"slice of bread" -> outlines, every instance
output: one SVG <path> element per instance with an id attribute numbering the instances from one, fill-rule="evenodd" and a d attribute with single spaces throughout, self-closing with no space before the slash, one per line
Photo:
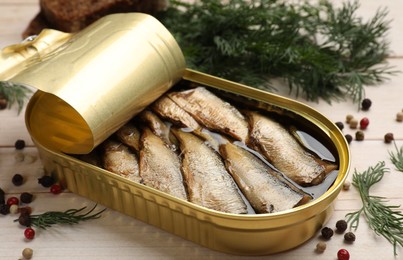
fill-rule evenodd
<path id="1" fill-rule="evenodd" d="M 27 28 L 23 33 L 24 38 L 27 36 L 37 34 L 44 28 L 50 28 L 66 32 L 77 32 L 103 16 L 114 13 L 137 12 L 147 13 L 152 15 L 167 8 L 168 0 L 67 0 L 40 0 L 40 12 L 30 23 Z"/>

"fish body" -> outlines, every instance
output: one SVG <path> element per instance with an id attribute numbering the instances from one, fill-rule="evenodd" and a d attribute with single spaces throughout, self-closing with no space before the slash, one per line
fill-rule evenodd
<path id="1" fill-rule="evenodd" d="M 116 133 L 117 138 L 123 143 L 128 146 L 132 149 L 137 152 L 139 152 L 140 148 L 140 132 L 136 126 L 132 123 L 129 122 L 122 126 Z"/>
<path id="2" fill-rule="evenodd" d="M 307 186 L 316 185 L 322 182 L 325 177 L 333 170 L 337 169 L 337 165 L 324 161 L 306 150 L 282 125 L 268 117 L 255 112 L 247 112 L 250 124 L 250 135 L 249 146 L 261 153 L 272 165 L 289 178 L 295 182 L 303 186 Z"/>
<path id="3" fill-rule="evenodd" d="M 137 156 L 125 145 L 122 143 L 111 140 L 106 140 L 102 145 L 104 152 L 102 158 L 103 164 L 103 168 L 116 174 L 136 182 L 141 182 L 141 178 L 139 174 L 139 165 Z"/>
<path id="4" fill-rule="evenodd" d="M 271 213 L 278 212 L 290 209 L 298 205 L 308 202 L 312 197 L 297 188 L 297 187 L 287 180 L 279 173 L 272 169 L 260 159 L 248 151 L 237 145 L 228 142 L 220 146 L 220 153 L 225 159 L 225 163 L 228 170 L 231 174 L 243 193 L 257 213 Z"/>
<path id="5" fill-rule="evenodd" d="M 167 147 L 164 141 L 153 133 L 150 129 L 146 128 L 143 132 L 141 138 L 140 163 L 140 175 L 145 185 L 149 186 L 161 191 L 182 199 L 187 200 L 187 196 L 181 171 L 181 164 L 179 156 L 177 154 Z"/>
<path id="6" fill-rule="evenodd" d="M 247 208 L 245 203 L 242 198 L 234 181 L 226 169 L 219 155 L 211 148 L 204 143 L 201 139 L 194 135 L 174 128 L 173 131 L 180 143 L 182 158 L 182 169 L 185 181 L 188 189 L 189 201 L 201 206 L 223 212 L 237 214 L 247 214 Z"/>
<path id="7" fill-rule="evenodd" d="M 170 133 L 170 126 L 169 126 L 162 121 L 156 114 L 149 110 L 143 110 L 139 115 L 140 120 L 144 123 L 151 129 L 153 133 L 162 139 L 166 144 L 170 146 L 171 149 L 176 150 L 176 146 L 175 141 L 172 140 Z"/>
<path id="8" fill-rule="evenodd" d="M 227 102 L 224 101 L 203 87 L 199 87 L 179 92 L 173 92 L 168 94 L 171 99 L 179 106 L 194 117 L 194 119 L 204 126 L 211 130 L 226 134 L 239 141 L 246 142 L 248 137 L 248 124 L 244 117 L 237 109 Z"/>

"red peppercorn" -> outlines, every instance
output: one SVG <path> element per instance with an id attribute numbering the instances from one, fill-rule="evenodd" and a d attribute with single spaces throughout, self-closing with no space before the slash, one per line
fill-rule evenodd
<path id="1" fill-rule="evenodd" d="M 337 256 L 338 260 L 349 260 L 350 256 L 349 252 L 345 249 L 340 249 L 337 254 Z"/>
<path id="2" fill-rule="evenodd" d="M 10 206 L 16 204 L 14 205 L 19 205 L 19 199 L 16 197 L 11 197 L 7 199 L 7 204 L 10 208 Z"/>
<path id="3" fill-rule="evenodd" d="M 366 129 L 369 124 L 369 119 L 366 117 L 365 117 L 361 119 L 360 122 L 360 129 L 364 129 L 362 130 Z"/>
<path id="4" fill-rule="evenodd" d="M 50 192 L 54 194 L 60 194 L 62 191 L 62 187 L 58 184 L 53 184 L 50 188 Z"/>
<path id="5" fill-rule="evenodd" d="M 32 240 L 35 236 L 35 230 L 29 227 L 27 228 L 26 228 L 24 232 L 24 237 L 25 235 L 26 239 Z"/>

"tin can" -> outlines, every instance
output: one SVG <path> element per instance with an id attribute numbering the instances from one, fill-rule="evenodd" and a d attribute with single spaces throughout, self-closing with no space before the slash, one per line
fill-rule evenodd
<path id="1" fill-rule="evenodd" d="M 297 101 L 185 68 L 183 57 L 171 35 L 149 39 L 138 46 L 140 52 L 153 52 L 151 62 L 142 56 L 141 62 L 128 59 L 122 63 L 130 68 L 108 74 L 105 67 L 111 55 L 124 52 L 119 48 L 130 48 L 126 40 L 121 41 L 120 29 L 117 38 L 119 50 L 115 50 L 107 45 L 91 55 L 92 48 L 96 48 L 95 42 L 80 48 L 86 41 L 92 42 L 91 36 L 101 31 L 112 23 L 113 17 L 109 17 L 80 34 L 64 47 L 49 54 L 52 58 L 46 59 L 33 68 L 13 77 L 13 81 L 32 85 L 41 89 L 31 98 L 26 111 L 26 124 L 39 153 L 47 173 L 53 175 L 70 191 L 176 235 L 210 249 L 237 255 L 266 255 L 281 252 L 298 246 L 314 236 L 319 229 L 329 220 L 334 208 L 334 203 L 347 176 L 350 163 L 350 154 L 347 142 L 338 127 L 319 112 Z M 230 214 L 208 209 L 172 196 L 147 186 L 134 182 L 95 166 L 84 162 L 69 154 L 87 153 L 122 125 L 165 92 L 178 81 L 201 85 L 234 94 L 244 99 L 258 102 L 260 108 L 288 114 L 307 124 L 323 137 L 332 146 L 338 162 L 338 173 L 330 187 L 319 196 L 308 203 L 282 212 L 262 214 Z M 78 48 L 80 55 L 73 56 L 88 55 L 84 64 L 66 75 L 59 81 L 53 76 L 48 78 L 45 76 L 61 71 L 64 66 L 75 60 L 68 56 Z M 67 134 L 68 144 L 57 139 L 59 133 L 64 133 L 62 127 L 69 124 L 77 125 L 76 132 Z M 43 124 L 54 120 L 58 122 L 50 126 L 56 130 L 46 130 L 52 138 L 43 137 L 39 132 L 44 130 Z M 162 52 L 157 48 L 149 48 L 156 43 L 163 44 L 166 51 Z M 88 90 L 77 81 L 76 76 L 90 85 Z M 44 111 L 51 106 L 58 108 L 50 113 Z M 142 83 L 129 88 L 136 79 Z M 148 27 L 141 21 L 139 26 L 143 28 Z M 51 84 L 58 81 L 60 88 Z M 99 73 L 93 72 L 100 67 Z M 103 41 L 103 36 L 96 39 Z"/>

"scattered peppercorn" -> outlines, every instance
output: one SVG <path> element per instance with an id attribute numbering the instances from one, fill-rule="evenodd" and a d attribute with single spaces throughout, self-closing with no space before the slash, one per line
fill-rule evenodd
<path id="1" fill-rule="evenodd" d="M 0 187 L 0 204 L 5 204 L 5 193 Z"/>
<path id="2" fill-rule="evenodd" d="M 20 196 L 20 201 L 23 203 L 28 204 L 32 202 L 33 196 L 32 194 L 27 192 L 23 192 Z"/>
<path id="3" fill-rule="evenodd" d="M 340 122 L 336 122 L 335 125 L 341 130 L 345 129 L 344 128 L 344 124 L 343 123 L 339 121 Z"/>
<path id="4" fill-rule="evenodd" d="M 32 212 L 32 208 L 28 206 L 24 206 L 26 207 L 20 207 L 19 212 L 20 210 L 20 215 L 30 215 Z"/>
<path id="5" fill-rule="evenodd" d="M 24 234 L 25 237 L 30 240 L 34 239 L 35 235 L 35 230 L 32 228 L 29 227 L 25 229 Z"/>
<path id="6" fill-rule="evenodd" d="M 22 185 L 24 180 L 22 175 L 20 174 L 15 174 L 12 178 L 12 183 L 16 186 L 20 186 Z"/>
<path id="7" fill-rule="evenodd" d="M 369 119 L 366 117 L 365 117 L 361 119 L 360 122 L 360 129 L 364 130 L 365 129 L 368 127 L 369 123 Z"/>
<path id="8" fill-rule="evenodd" d="M 335 223 L 337 224 L 335 225 L 337 230 L 339 233 L 343 233 L 347 228 L 347 222 L 344 220 L 339 220 Z"/>
<path id="9" fill-rule="evenodd" d="M 16 197 L 11 197 L 7 199 L 7 204 L 10 208 L 10 206 L 16 204 L 14 205 L 19 205 L 19 199 Z"/>
<path id="10" fill-rule="evenodd" d="M 26 248 L 22 251 L 22 255 L 24 259 L 28 259 L 27 260 L 32 258 L 33 254 L 33 250 L 30 248 Z"/>
<path id="11" fill-rule="evenodd" d="M 56 194 L 56 195 L 61 193 L 63 189 L 62 189 L 61 185 L 57 184 L 53 184 L 50 189 L 50 192 L 54 194 Z"/>
<path id="12" fill-rule="evenodd" d="M 401 122 L 403 121 L 403 112 L 398 112 L 396 115 L 396 121 Z"/>
<path id="13" fill-rule="evenodd" d="M 350 123 L 349 124 L 351 129 L 356 129 L 358 125 L 358 120 L 354 119 L 351 119 Z"/>
<path id="14" fill-rule="evenodd" d="M 343 184 L 343 190 L 349 190 L 351 185 L 351 183 L 350 182 L 346 180 Z"/>
<path id="15" fill-rule="evenodd" d="M 18 139 L 15 143 L 15 149 L 20 150 L 24 149 L 25 147 L 25 141 L 20 139 Z"/>
<path id="16" fill-rule="evenodd" d="M 346 140 L 348 143 L 349 145 L 353 139 L 353 138 L 350 134 L 346 134 L 345 136 Z"/>
<path id="17" fill-rule="evenodd" d="M 323 238 L 327 240 L 331 238 L 332 237 L 334 233 L 332 229 L 328 227 L 324 227 L 323 229 L 322 227 L 321 233 Z"/>
<path id="18" fill-rule="evenodd" d="M 0 94 L 0 110 L 2 110 L 6 108 L 8 104 L 8 100 L 3 96 L 5 95 Z"/>
<path id="19" fill-rule="evenodd" d="M 337 254 L 337 256 L 338 260 L 348 260 L 350 259 L 350 255 L 348 251 L 345 249 L 340 249 Z"/>
<path id="20" fill-rule="evenodd" d="M 364 112 L 365 111 L 369 110 L 370 106 L 371 108 L 372 102 L 370 99 L 366 98 L 362 100 L 361 104 L 361 108 Z"/>
<path id="21" fill-rule="evenodd" d="M 325 242 L 321 241 L 319 242 L 318 242 L 316 246 L 316 250 L 317 252 L 322 253 L 326 250 L 327 244 Z"/>
<path id="22" fill-rule="evenodd" d="M 346 123 L 349 124 L 350 124 L 350 123 L 353 118 L 353 116 L 349 114 L 349 115 L 346 116 Z"/>
<path id="23" fill-rule="evenodd" d="M 345 241 L 350 242 L 354 242 L 356 238 L 355 234 L 352 232 L 347 232 L 344 236 Z"/>
<path id="24" fill-rule="evenodd" d="M 0 214 L 5 215 L 9 214 L 10 213 L 9 208 L 10 207 L 6 204 L 0 204 Z"/>
<path id="25" fill-rule="evenodd" d="M 42 176 L 42 177 L 38 179 L 38 183 L 42 185 L 42 186 L 47 188 L 52 186 L 55 182 L 54 178 L 50 176 L 46 175 Z"/>
<path id="26" fill-rule="evenodd" d="M 30 215 L 26 214 L 20 214 L 19 218 L 18 219 L 19 224 L 23 226 L 27 227 L 31 226 L 31 220 Z"/>
<path id="27" fill-rule="evenodd" d="M 385 134 L 384 138 L 384 142 L 386 143 L 390 143 L 394 140 L 394 136 L 393 133 L 388 133 L 386 134 Z"/>
<path id="28" fill-rule="evenodd" d="M 365 136 L 363 131 L 357 131 L 355 135 L 355 139 L 358 141 L 363 141 Z"/>
<path id="29" fill-rule="evenodd" d="M 10 213 L 13 214 L 17 214 L 19 210 L 19 209 L 18 205 L 14 204 L 10 206 L 9 209 Z"/>

